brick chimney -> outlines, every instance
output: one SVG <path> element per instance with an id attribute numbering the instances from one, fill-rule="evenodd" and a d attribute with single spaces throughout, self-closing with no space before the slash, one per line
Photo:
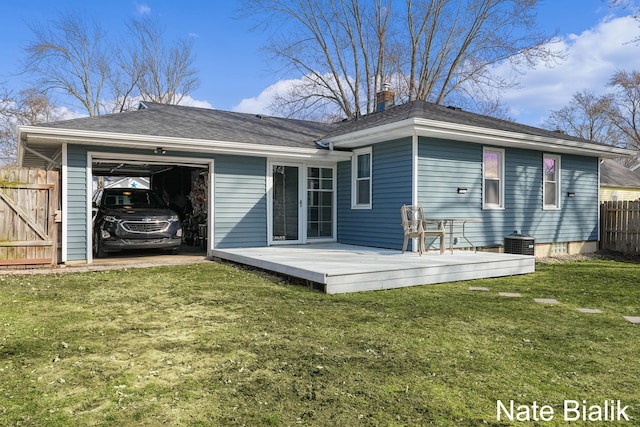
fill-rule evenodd
<path id="1" fill-rule="evenodd" d="M 390 86 L 387 82 L 382 85 L 382 90 L 376 94 L 376 107 L 375 111 L 380 112 L 394 105 L 394 96 L 395 96 L 394 92 L 390 90 Z"/>

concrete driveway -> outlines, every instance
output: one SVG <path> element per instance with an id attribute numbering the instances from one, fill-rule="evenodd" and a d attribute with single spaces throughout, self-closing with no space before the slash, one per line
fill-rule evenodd
<path id="1" fill-rule="evenodd" d="M 76 265 L 72 264 L 66 265 L 60 265 L 54 268 L 42 267 L 22 269 L 0 269 L 0 275 L 23 275 L 44 274 L 72 272 L 81 272 L 100 271 L 130 268 L 138 268 L 160 266 L 193 264 L 209 262 L 204 251 L 197 247 L 193 246 L 184 246 L 179 254 L 173 255 L 164 253 L 160 251 L 126 251 L 119 253 L 115 253 L 103 258 L 94 259 L 92 265 L 82 264 Z"/>

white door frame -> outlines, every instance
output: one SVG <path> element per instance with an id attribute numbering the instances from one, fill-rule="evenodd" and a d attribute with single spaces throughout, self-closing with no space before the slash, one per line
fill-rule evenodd
<path id="1" fill-rule="evenodd" d="M 304 243 L 306 239 L 306 229 L 302 226 L 306 223 L 304 222 L 306 201 L 303 196 L 304 183 L 306 182 L 306 175 L 304 163 L 289 162 L 283 161 L 267 161 L 267 240 L 268 245 L 297 244 Z M 279 166 L 298 167 L 298 179 L 298 240 L 273 240 L 273 190 L 273 166 Z"/>
<path id="2" fill-rule="evenodd" d="M 303 162 L 280 161 L 276 159 L 270 159 L 267 163 L 267 241 L 268 246 L 274 245 L 297 244 L 335 242 L 337 238 L 337 165 L 332 163 L 330 164 L 324 164 L 316 162 L 309 163 Z M 295 241 L 288 240 L 280 241 L 273 240 L 273 166 L 290 166 L 299 168 L 299 178 L 298 195 L 299 201 L 298 206 L 299 218 L 298 216 L 299 226 L 298 234 L 299 239 Z M 307 235 L 307 191 L 308 167 L 330 168 L 332 172 L 333 189 L 332 194 L 333 209 L 332 236 L 328 238 L 321 238 L 309 239 Z"/>

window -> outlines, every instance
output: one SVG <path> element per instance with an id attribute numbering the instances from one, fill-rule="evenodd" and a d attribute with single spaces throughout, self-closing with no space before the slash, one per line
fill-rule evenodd
<path id="1" fill-rule="evenodd" d="M 544 154 L 543 159 L 543 208 L 548 209 L 560 209 L 560 157 L 558 156 Z"/>
<path id="2" fill-rule="evenodd" d="M 371 209 L 372 186 L 371 184 L 372 166 L 372 151 L 370 147 L 365 149 L 355 150 L 352 160 L 352 208 L 360 208 Z"/>
<path id="3" fill-rule="evenodd" d="M 307 238 L 311 239 L 326 238 L 333 238 L 333 211 L 334 181 L 332 168 L 316 167 L 307 167 Z"/>
<path id="4" fill-rule="evenodd" d="M 491 148 L 485 148 L 483 151 L 483 208 L 503 208 L 504 190 L 504 150 Z"/>

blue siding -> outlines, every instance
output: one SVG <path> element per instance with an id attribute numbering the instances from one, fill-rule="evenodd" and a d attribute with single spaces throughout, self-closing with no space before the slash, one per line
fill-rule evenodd
<path id="1" fill-rule="evenodd" d="M 542 242 L 559 242 L 587 240 L 594 241 L 598 239 L 598 216 L 599 212 L 598 197 L 598 159 L 580 156 L 568 155 L 561 155 L 561 211 L 544 211 L 543 220 L 538 228 L 534 228 L 531 234 L 541 235 Z M 576 193 L 574 197 L 567 197 L 568 192 Z"/>
<path id="2" fill-rule="evenodd" d="M 215 247 L 224 248 L 262 246 L 267 246 L 267 223 L 266 188 L 266 160 L 262 158 L 256 158 L 232 156 L 217 156 L 215 162 Z"/>
<path id="3" fill-rule="evenodd" d="M 505 201 L 503 210 L 482 209 L 482 146 L 469 143 L 420 138 L 418 168 L 419 173 L 418 188 L 418 201 L 426 208 L 427 216 L 440 217 L 465 217 L 481 219 L 481 223 L 468 223 L 467 234 L 477 246 L 494 246 L 502 244 L 505 236 L 516 230 L 532 235 L 538 243 L 597 240 L 598 208 L 598 159 L 584 156 L 561 155 L 561 210 L 543 210 L 542 153 L 538 151 L 505 148 Z M 458 186 L 468 188 L 467 194 L 462 195 L 457 193 Z M 567 198 L 568 191 L 575 192 L 575 197 Z"/>
<path id="4" fill-rule="evenodd" d="M 66 214 L 67 228 L 67 260 L 72 261 L 87 260 L 86 229 L 87 219 L 86 176 L 87 151 L 81 147 L 72 145 L 68 145 L 67 154 L 67 210 Z"/>
<path id="5" fill-rule="evenodd" d="M 214 203 L 215 215 L 215 246 L 222 248 L 258 246 L 266 246 L 267 239 L 266 175 L 266 158 L 220 155 L 215 156 L 184 152 L 169 152 L 166 156 L 201 158 L 204 162 L 214 158 L 215 199 Z M 86 242 L 86 211 L 87 207 L 86 192 L 86 160 L 88 151 L 111 152 L 121 154 L 149 154 L 149 150 L 125 150 L 115 147 L 93 147 L 68 145 L 68 207 L 67 211 L 68 231 L 68 260 L 86 260 Z"/>
<path id="6" fill-rule="evenodd" d="M 426 216 L 479 217 L 481 205 L 482 187 L 482 147 L 476 144 L 472 144 L 441 140 L 427 140 L 420 137 L 418 148 L 418 203 L 422 205 Z M 467 188 L 468 193 L 463 195 L 456 192 L 459 187 Z"/>
<path id="7" fill-rule="evenodd" d="M 397 249 L 402 249 L 403 236 L 400 218 L 400 207 L 404 204 L 410 204 L 412 199 L 412 159 L 411 138 L 404 139 L 377 144 L 372 147 L 372 209 L 351 209 L 351 162 L 339 162 L 338 167 L 338 183 L 337 187 L 338 207 L 338 241 L 342 243 Z"/>

